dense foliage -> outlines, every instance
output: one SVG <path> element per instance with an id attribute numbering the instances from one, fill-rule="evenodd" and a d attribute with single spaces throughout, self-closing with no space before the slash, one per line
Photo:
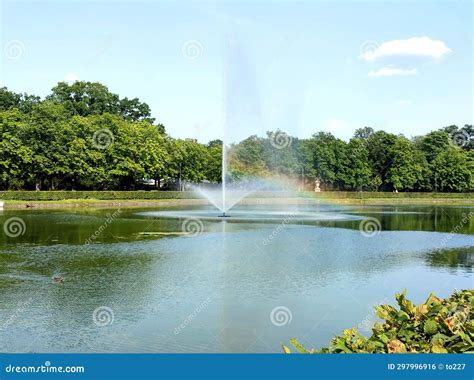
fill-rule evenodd
<path id="1" fill-rule="evenodd" d="M 68 189 L 104 190 L 109 189 L 129 190 L 142 187 L 146 179 L 155 180 L 156 188 L 160 188 L 165 178 L 169 187 L 176 188 L 187 182 L 197 182 L 207 179 L 215 182 L 220 176 L 221 168 L 215 165 L 216 159 L 220 162 L 222 143 L 214 142 L 208 146 L 201 144 L 194 140 L 176 140 L 166 135 L 163 125 L 154 123 L 149 106 L 136 99 L 121 99 L 99 83 L 77 82 L 71 85 L 62 82 L 52 89 L 52 93 L 44 100 L 25 94 L 16 94 L 4 88 L 0 89 L 0 189 Z"/>
<path id="2" fill-rule="evenodd" d="M 181 189 L 186 182 L 221 182 L 222 141 L 216 140 L 203 144 L 191 139 L 174 139 L 167 135 L 163 125 L 155 123 L 149 106 L 138 99 L 121 98 L 99 83 L 85 82 L 64 83 L 60 82 L 45 99 L 26 94 L 17 94 L 5 88 L 0 88 L 0 189 L 51 190 L 128 190 L 143 188 L 145 183 L 153 183 L 157 189 Z M 464 192 L 474 189 L 474 152 L 472 148 L 473 126 L 466 125 L 462 128 L 451 126 L 411 139 L 366 127 L 356 131 L 354 137 L 347 142 L 337 138 L 330 133 L 320 132 L 307 139 L 292 138 L 280 131 L 271 132 L 265 137 L 252 136 L 229 147 L 229 180 L 239 181 L 255 177 L 278 177 L 283 180 L 295 182 L 302 188 L 311 189 L 314 180 L 319 179 L 324 190 L 369 191 L 427 191 Z"/>
<path id="3" fill-rule="evenodd" d="M 356 328 L 344 330 L 343 335 L 335 337 L 331 342 L 330 346 L 319 351 L 314 349 L 308 350 L 295 339 L 291 339 L 291 343 L 299 353 L 405 353 L 409 352 L 426 353 L 474 353 L 474 290 L 462 290 L 445 299 L 441 299 L 431 294 L 425 302 L 417 306 L 405 298 L 405 291 L 395 296 L 400 309 L 387 305 L 380 305 L 375 308 L 376 315 L 384 322 L 380 323 L 376 322 L 372 330 L 372 334 L 369 338 L 359 334 Z M 291 353 L 290 347 L 283 346 L 285 353 Z"/>
<path id="4" fill-rule="evenodd" d="M 49 201 L 72 200 L 121 200 L 149 200 L 172 199 L 189 199 L 198 198 L 198 195 L 193 192 L 171 191 L 145 191 L 141 190 L 135 191 L 109 191 L 105 190 L 97 191 L 75 191 L 58 190 L 54 191 L 5 191 L 0 194 L 1 200 L 26 201 Z"/>
<path id="5" fill-rule="evenodd" d="M 474 152 L 472 148 L 472 138 L 474 131 L 471 125 L 466 125 L 461 129 L 455 126 L 447 127 L 410 140 L 401 135 L 396 135 L 366 127 L 356 131 L 354 137 L 346 142 L 326 132 L 318 132 L 308 139 L 299 139 L 286 136 L 288 144 L 283 148 L 273 143 L 274 135 L 282 132 L 269 132 L 267 138 L 252 136 L 233 146 L 229 160 L 231 165 L 230 175 L 238 179 L 250 175 L 257 176 L 276 175 L 297 178 L 310 186 L 313 180 L 317 178 L 321 181 L 323 189 L 330 190 L 365 191 L 420 191 L 465 192 L 474 188 Z"/>

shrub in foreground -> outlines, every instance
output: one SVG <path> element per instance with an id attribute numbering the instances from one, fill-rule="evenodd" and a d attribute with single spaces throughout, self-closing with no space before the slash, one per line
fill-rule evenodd
<path id="1" fill-rule="evenodd" d="M 452 294 L 449 298 L 441 299 L 431 293 L 426 302 L 419 305 L 415 305 L 405 297 L 406 291 L 396 295 L 396 299 L 399 309 L 388 305 L 380 305 L 375 308 L 376 314 L 383 322 L 376 322 L 372 329 L 372 334 L 369 338 L 359 334 L 356 328 L 344 330 L 343 334 L 332 339 L 330 346 L 319 350 L 305 348 L 294 338 L 289 341 L 298 353 L 474 353 L 474 290 L 463 290 Z M 284 353 L 291 353 L 291 349 L 283 344 Z"/>

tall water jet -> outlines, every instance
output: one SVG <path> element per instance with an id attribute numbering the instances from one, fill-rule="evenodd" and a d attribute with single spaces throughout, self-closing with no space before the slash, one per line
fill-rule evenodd
<path id="1" fill-rule="evenodd" d="M 229 156 L 233 144 L 255 135 L 264 135 L 265 128 L 261 112 L 261 105 L 258 88 L 255 67 L 249 58 L 248 50 L 243 46 L 235 35 L 231 35 L 227 41 L 223 83 L 224 87 L 225 108 L 224 112 L 222 139 L 221 184 L 213 190 L 204 184 L 195 188 L 198 193 L 204 197 L 221 212 L 219 216 L 228 218 L 230 209 L 251 193 L 262 188 L 262 180 L 248 177 L 236 181 L 231 174 L 228 166 L 233 164 Z"/>
<path id="2" fill-rule="evenodd" d="M 240 184 L 233 189 L 229 189 L 227 185 L 228 179 L 228 161 L 229 147 L 231 143 L 239 141 L 257 132 L 263 127 L 260 118 L 260 107 L 256 82 L 256 77 L 253 65 L 250 64 L 245 50 L 235 34 L 231 34 L 228 39 L 226 48 L 227 52 L 224 71 L 225 115 L 223 132 L 222 155 L 222 181 L 221 192 L 223 216 L 229 216 L 225 214 L 234 205 L 253 191 L 244 187 Z M 229 199 L 229 191 L 233 192 Z"/>
<path id="3" fill-rule="evenodd" d="M 223 132 L 222 153 L 222 166 L 221 181 L 222 203 L 222 212 L 223 212 L 222 216 L 225 216 L 225 212 L 227 211 L 226 206 L 226 180 L 227 170 L 226 149 L 227 151 L 226 144 L 226 138 L 225 127 Z"/>
<path id="4" fill-rule="evenodd" d="M 332 213 L 329 208 L 320 213 L 319 202 L 315 212 L 305 213 L 305 200 L 294 202 L 288 199 L 298 197 L 294 190 L 301 185 L 300 179 L 296 180 L 281 174 L 278 169 L 280 161 L 285 160 L 287 153 L 291 159 L 292 152 L 288 149 L 294 149 L 291 137 L 283 131 L 285 126 L 298 124 L 297 109 L 301 107 L 303 90 L 296 85 L 295 92 L 298 96 L 284 97 L 280 100 L 271 98 L 273 90 L 279 83 L 272 83 L 271 91 L 265 93 L 265 98 L 260 99 L 256 68 L 251 62 L 249 49 L 242 44 L 235 35 L 231 35 L 227 40 L 223 74 L 224 111 L 222 120 L 221 183 L 212 185 L 204 183 L 195 186 L 194 190 L 209 201 L 213 208 L 200 211 L 190 210 L 183 212 L 161 212 L 155 214 L 161 217 L 197 217 L 201 219 L 221 220 L 232 216 L 232 221 L 251 220 L 309 220 L 313 221 L 330 220 L 341 220 L 340 216 Z M 261 197 L 267 199 L 248 200 L 248 204 L 259 204 L 254 209 L 244 211 L 246 205 L 240 200 L 257 191 L 269 191 L 273 194 L 260 193 Z M 254 148 L 264 150 L 265 165 L 270 164 L 261 171 L 260 162 L 254 162 L 254 157 L 258 156 L 260 150 L 254 155 Z M 275 168 L 277 172 L 272 178 L 269 172 Z M 282 126 L 274 132 L 267 132 L 276 126 Z M 241 201 L 242 207 L 232 208 Z M 262 144 L 261 140 L 266 136 L 267 140 Z M 341 219 L 351 220 L 349 216 Z M 300 204 L 303 210 L 298 211 Z"/>

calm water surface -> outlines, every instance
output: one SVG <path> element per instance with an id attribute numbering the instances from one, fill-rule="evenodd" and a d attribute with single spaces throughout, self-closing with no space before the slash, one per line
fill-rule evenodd
<path id="1" fill-rule="evenodd" d="M 0 352 L 280 352 L 280 344 L 295 336 L 309 346 L 321 347 L 345 328 L 356 326 L 367 334 L 374 320 L 372 309 L 375 304 L 393 302 L 393 295 L 406 287 L 409 298 L 421 303 L 431 291 L 445 297 L 456 289 L 471 288 L 474 248 L 474 218 L 469 218 L 472 207 L 439 207 L 429 206 L 381 207 L 306 205 L 294 211 L 306 217 L 274 218 L 265 214 L 281 215 L 281 208 L 249 206 L 234 210 L 235 219 L 206 219 L 202 208 L 189 211 L 173 209 L 174 218 L 165 218 L 149 209 L 109 209 L 6 211 L 0 212 L 0 223 L 4 226 L 20 217 L 25 233 L 17 237 L 0 234 Z M 359 229 L 364 217 L 379 220 L 382 231 L 371 238 L 362 234 Z M 192 222 L 199 232 L 196 236 L 182 234 L 183 226 Z M 52 276 L 62 276 L 65 283 L 53 283 Z"/>

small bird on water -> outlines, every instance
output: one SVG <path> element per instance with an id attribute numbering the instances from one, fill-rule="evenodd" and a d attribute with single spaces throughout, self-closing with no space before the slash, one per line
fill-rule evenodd
<path id="1" fill-rule="evenodd" d="M 64 278 L 61 276 L 53 276 L 52 279 L 53 283 L 62 283 L 64 282 Z"/>

